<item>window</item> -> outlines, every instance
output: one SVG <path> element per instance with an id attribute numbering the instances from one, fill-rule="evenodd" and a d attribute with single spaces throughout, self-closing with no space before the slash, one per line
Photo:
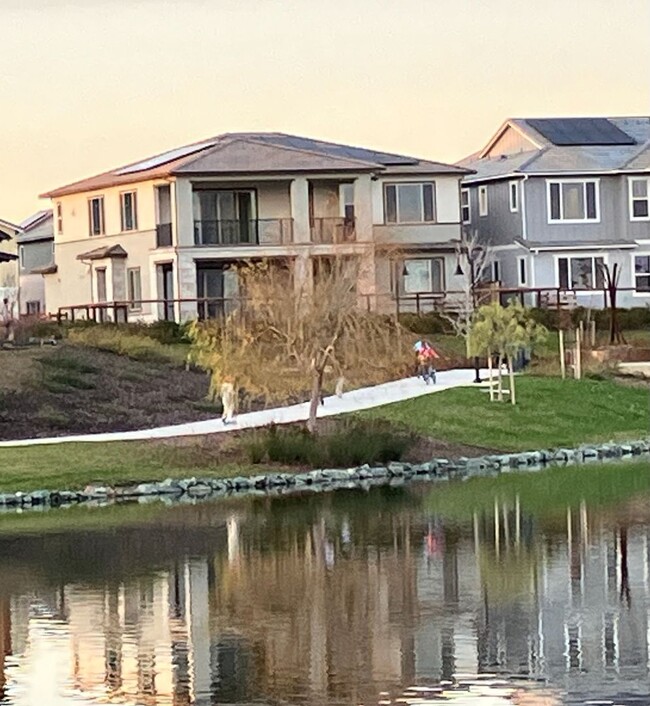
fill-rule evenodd
<path id="1" fill-rule="evenodd" d="M 89 199 L 89 231 L 91 236 L 102 235 L 104 234 L 104 201 L 103 196 L 100 196 Z"/>
<path id="2" fill-rule="evenodd" d="M 141 273 L 140 267 L 136 268 L 128 268 L 127 273 L 128 296 L 129 302 L 129 310 L 133 311 L 140 310 L 142 306 Z"/>
<path id="3" fill-rule="evenodd" d="M 469 189 L 461 189 L 461 215 L 462 223 L 467 224 L 471 223 L 471 200 L 470 193 Z"/>
<path id="4" fill-rule="evenodd" d="M 435 221 L 435 195 L 433 182 L 427 183 L 414 183 L 386 184 L 385 189 L 385 218 L 387 223 L 422 223 Z"/>
<path id="5" fill-rule="evenodd" d="M 479 209 L 479 216 L 483 217 L 488 215 L 488 194 L 487 187 L 488 186 L 484 185 L 479 187 L 478 191 Z"/>
<path id="6" fill-rule="evenodd" d="M 629 178 L 629 196 L 630 220 L 650 220 L 650 179 L 646 178 Z"/>
<path id="7" fill-rule="evenodd" d="M 96 271 L 96 275 L 97 281 L 96 285 L 97 291 L 97 302 L 101 303 L 107 301 L 107 277 L 106 268 L 98 268 Z"/>
<path id="8" fill-rule="evenodd" d="M 25 268 L 25 259 L 24 246 L 20 245 L 18 249 L 19 261 L 20 268 Z"/>
<path id="9" fill-rule="evenodd" d="M 444 260 L 441 258 L 433 258 L 431 259 L 412 259 L 406 260 L 397 267 L 401 267 L 400 290 L 400 294 L 411 295 L 416 294 L 442 292 L 444 289 Z"/>
<path id="10" fill-rule="evenodd" d="M 500 264 L 498 260 L 494 260 L 491 264 L 491 268 L 492 282 L 500 282 Z"/>
<path id="11" fill-rule="evenodd" d="M 598 222 L 600 218 L 599 207 L 599 190 L 597 181 L 584 181 L 567 180 L 563 181 L 547 181 L 548 215 L 549 223 L 558 222 L 578 222 L 593 221 Z"/>
<path id="12" fill-rule="evenodd" d="M 511 181 L 508 186 L 509 190 L 509 207 L 511 212 L 518 212 L 519 208 L 518 193 L 518 181 Z"/>
<path id="13" fill-rule="evenodd" d="M 340 184 L 339 198 L 341 213 L 341 215 L 346 222 L 353 222 L 355 217 L 354 198 L 354 184 L 352 183 Z"/>
<path id="14" fill-rule="evenodd" d="M 650 255 L 638 255 L 634 257 L 634 266 L 635 290 L 638 292 L 650 293 Z"/>
<path id="15" fill-rule="evenodd" d="M 520 257 L 518 260 L 518 284 L 523 287 L 527 285 L 527 259 L 524 257 Z"/>
<path id="16" fill-rule="evenodd" d="M 601 257 L 562 257 L 558 259 L 558 281 L 559 287 L 566 289 L 603 289 L 605 286 L 604 273 L 604 259 Z"/>
<path id="17" fill-rule="evenodd" d="M 62 210 L 62 206 L 61 202 L 57 202 L 56 205 L 57 232 L 60 236 L 63 232 L 63 223 Z"/>
<path id="18" fill-rule="evenodd" d="M 126 192 L 121 194 L 121 231 L 130 231 L 137 230 L 137 207 L 136 192 Z"/>
<path id="19" fill-rule="evenodd" d="M 29 316 L 36 316 L 40 314 L 41 307 L 39 301 L 26 301 L 26 314 Z"/>

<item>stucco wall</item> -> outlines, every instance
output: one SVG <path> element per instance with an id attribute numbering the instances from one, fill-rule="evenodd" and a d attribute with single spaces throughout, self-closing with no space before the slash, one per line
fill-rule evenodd
<path id="1" fill-rule="evenodd" d="M 447 223 L 460 223 L 459 191 L 460 180 L 459 176 L 425 176 L 413 175 L 408 177 L 383 177 L 372 182 L 373 220 L 374 225 L 381 225 L 385 224 L 384 205 L 384 186 L 388 183 L 417 182 L 415 183 L 430 182 L 435 182 L 435 208 L 436 222 L 440 224 Z"/>

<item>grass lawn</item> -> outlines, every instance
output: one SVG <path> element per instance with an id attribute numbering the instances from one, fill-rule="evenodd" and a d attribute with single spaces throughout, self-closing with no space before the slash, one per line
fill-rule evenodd
<path id="1" fill-rule="evenodd" d="M 615 382 L 584 379 L 579 381 L 547 377 L 523 376 L 517 379 L 517 404 L 490 402 L 487 392 L 471 387 L 454 389 L 366 411 L 359 415 L 366 419 L 382 419 L 431 437 L 505 451 L 533 450 L 548 447 L 575 446 L 588 442 L 644 438 L 650 433 L 650 396 L 647 389 L 624 386 Z"/>

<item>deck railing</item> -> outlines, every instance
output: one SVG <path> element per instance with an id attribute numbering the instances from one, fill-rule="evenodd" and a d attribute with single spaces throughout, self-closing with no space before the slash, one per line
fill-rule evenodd
<path id="1" fill-rule="evenodd" d="M 220 219 L 216 220 L 202 219 L 194 221 L 194 243 L 198 246 L 214 246 L 223 247 L 257 245 L 278 245 L 291 244 L 293 240 L 293 219 L 289 218 L 281 219 L 244 219 L 228 220 Z"/>

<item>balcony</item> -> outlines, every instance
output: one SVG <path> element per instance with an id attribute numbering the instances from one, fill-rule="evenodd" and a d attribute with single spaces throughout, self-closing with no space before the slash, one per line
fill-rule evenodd
<path id="1" fill-rule="evenodd" d="M 311 218 L 311 241 L 316 244 L 342 244 L 354 242 L 356 241 L 355 219 L 342 217 L 327 217 L 323 218 Z"/>
<path id="2" fill-rule="evenodd" d="M 209 220 L 203 219 L 194 221 L 194 243 L 198 246 L 206 246 L 229 247 L 259 245 L 287 245 L 293 243 L 293 218 L 283 219 L 217 220 Z"/>
<path id="3" fill-rule="evenodd" d="M 168 247 L 172 246 L 172 223 L 162 223 L 156 225 L 156 247 L 160 248 L 164 247 Z"/>

